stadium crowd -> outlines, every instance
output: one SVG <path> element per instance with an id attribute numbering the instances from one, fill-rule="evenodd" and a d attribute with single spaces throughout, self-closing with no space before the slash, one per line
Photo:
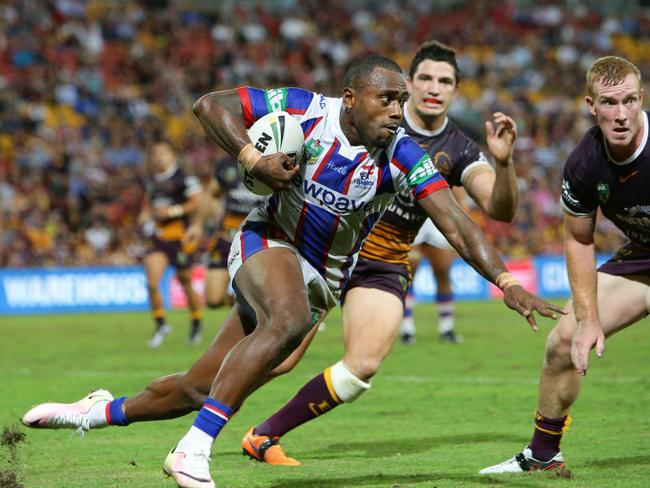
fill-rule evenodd
<path id="1" fill-rule="evenodd" d="M 593 60 L 605 54 L 620 54 L 637 64 L 643 73 L 650 73 L 650 13 L 638 8 L 607 12 L 607 1 L 594 12 L 579 2 L 504 2 L 446 0 L 434 9 L 430 2 L 329 0 L 254 2 L 222 2 L 218 8 L 200 1 L 178 3 L 161 1 L 4 0 L 0 6 L 0 267 L 136 263 L 143 254 L 145 242 L 137 221 L 148 173 L 146 151 L 161 130 L 176 146 L 183 166 L 203 179 L 210 178 L 212 163 L 223 155 L 203 135 L 191 112 L 192 101 L 208 91 L 248 84 L 256 86 L 302 86 L 337 97 L 347 62 L 358 55 L 376 52 L 393 58 L 406 69 L 415 47 L 427 39 L 437 39 L 458 49 L 461 72 L 461 94 L 452 108 L 452 117 L 481 143 L 483 122 L 497 109 L 512 115 L 520 128 L 515 157 L 522 202 L 513 224 L 500 224 L 484 218 L 475 208 L 470 211 L 505 255 L 513 257 L 562 252 L 560 189 L 563 162 L 593 120 L 584 108 L 584 72 Z M 605 219 L 599 220 L 598 249 L 607 253 L 620 247 L 623 237 Z"/>

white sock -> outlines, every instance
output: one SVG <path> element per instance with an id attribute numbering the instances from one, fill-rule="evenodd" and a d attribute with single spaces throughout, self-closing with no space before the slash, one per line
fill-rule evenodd
<path id="1" fill-rule="evenodd" d="M 196 427 L 192 426 L 181 440 L 178 442 L 176 451 L 181 452 L 194 451 L 201 450 L 210 453 L 214 438 L 203 431 Z"/>
<path id="2" fill-rule="evenodd" d="M 413 317 L 404 317 L 402 320 L 401 324 L 400 333 L 403 334 L 415 335 L 416 330 L 415 323 Z"/>
<path id="3" fill-rule="evenodd" d="M 106 407 L 109 402 L 107 401 L 101 401 L 94 404 L 90 409 L 86 415 L 89 420 L 90 428 L 101 428 L 107 426 L 108 422 L 106 414 Z"/>
<path id="4" fill-rule="evenodd" d="M 438 304 L 439 318 L 439 332 L 442 334 L 454 330 L 454 302 L 446 302 Z"/>

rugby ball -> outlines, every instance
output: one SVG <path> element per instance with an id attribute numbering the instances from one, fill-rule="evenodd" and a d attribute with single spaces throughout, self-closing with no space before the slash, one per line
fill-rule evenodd
<path id="1" fill-rule="evenodd" d="M 257 120 L 248 130 L 248 134 L 255 148 L 265 155 L 283 152 L 297 164 L 301 163 L 304 140 L 304 135 L 301 127 L 297 120 L 287 112 L 277 111 L 268 114 Z M 257 195 L 267 195 L 274 193 L 272 189 L 248 172 L 240 162 L 238 168 L 241 180 L 250 191 Z"/>

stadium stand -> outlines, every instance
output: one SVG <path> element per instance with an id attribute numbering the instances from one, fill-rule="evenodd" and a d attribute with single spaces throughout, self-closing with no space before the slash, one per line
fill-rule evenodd
<path id="1" fill-rule="evenodd" d="M 480 142 L 482 122 L 497 108 L 514 116 L 519 126 L 516 160 L 522 193 L 521 206 L 513 225 L 494 223 L 472 209 L 472 214 L 504 254 L 515 257 L 562 252 L 560 193 L 561 166 L 579 137 L 592 122 L 583 105 L 583 73 L 592 60 L 604 54 L 622 54 L 639 66 L 643 74 L 650 73 L 650 14 L 640 3 L 616 12 L 605 2 L 572 2 L 569 10 L 560 2 L 467 2 L 463 1 L 417 2 L 335 0 L 254 2 L 209 2 L 38 0 L 5 0 L 0 7 L 0 267 L 137 263 L 144 252 L 143 237 L 135 219 L 142 199 L 147 149 L 157 131 L 163 130 L 179 151 L 181 161 L 202 177 L 211 175 L 211 163 L 221 156 L 202 134 L 191 112 L 192 100 L 206 91 L 246 84 L 258 86 L 303 86 L 328 95 L 338 94 L 346 63 L 355 56 L 375 51 L 393 58 L 405 67 L 417 44 L 434 37 L 458 49 L 462 73 L 461 94 L 451 115 Z M 601 218 L 598 245 L 603 253 L 617 249 L 623 239 L 613 226 Z"/>

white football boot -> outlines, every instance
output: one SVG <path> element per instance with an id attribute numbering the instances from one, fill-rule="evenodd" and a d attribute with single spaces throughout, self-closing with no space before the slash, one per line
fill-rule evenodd
<path id="1" fill-rule="evenodd" d="M 210 474 L 209 465 L 210 460 L 209 453 L 203 450 L 180 452 L 175 448 L 168 454 L 163 466 L 163 472 L 174 479 L 179 487 L 184 488 L 215 488 L 216 486 Z"/>
<path id="2" fill-rule="evenodd" d="M 59 429 L 63 428 L 76 429 L 83 436 L 90 428 L 90 419 L 87 415 L 93 406 L 100 402 L 109 402 L 114 399 L 110 392 L 106 390 L 95 390 L 77 402 L 68 404 L 48 402 L 37 405 L 24 414 L 21 420 L 24 425 L 35 428 L 42 428 Z"/>
<path id="3" fill-rule="evenodd" d="M 157 348 L 161 346 L 166 336 L 170 334 L 172 330 L 172 326 L 166 323 L 161 326 L 157 328 L 151 338 L 147 344 L 149 348 Z"/>
<path id="4" fill-rule="evenodd" d="M 479 471 L 479 474 L 523 473 L 521 472 L 542 470 L 543 471 L 565 468 L 565 461 L 560 451 L 554 457 L 547 461 L 541 461 L 534 458 L 532 451 L 528 446 L 522 452 L 507 460 L 499 464 L 487 467 Z"/>

